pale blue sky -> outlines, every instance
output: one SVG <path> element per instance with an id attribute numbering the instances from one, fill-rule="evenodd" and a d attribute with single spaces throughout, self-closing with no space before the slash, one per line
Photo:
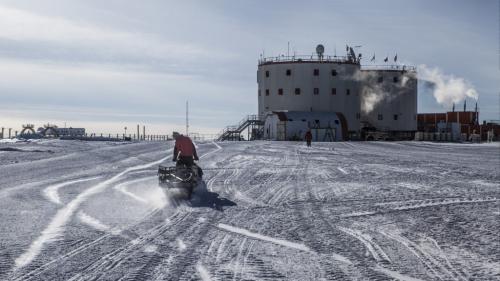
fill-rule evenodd
<path id="1" fill-rule="evenodd" d="M 133 127 L 138 123 L 145 124 L 155 133 L 166 133 L 184 126 L 185 100 L 191 101 L 191 131 L 215 132 L 257 111 L 256 79 L 257 61 L 262 50 L 268 56 L 286 53 L 288 40 L 297 54 L 311 54 L 318 43 L 325 44 L 326 53 L 333 54 L 335 46 L 340 55 L 347 44 L 360 45 L 366 64 L 374 52 L 379 60 L 397 53 L 399 63 L 437 67 L 444 73 L 467 79 L 479 92 L 480 119 L 500 119 L 499 1 L 190 1 L 110 1 L 68 0 L 52 1 L 0 0 L 0 126 L 19 128 L 22 123 L 56 122 L 60 125 L 84 126 L 95 132 L 122 132 L 124 126 Z M 421 90 L 419 94 L 419 113 L 449 110 L 437 104 L 430 93 Z"/>

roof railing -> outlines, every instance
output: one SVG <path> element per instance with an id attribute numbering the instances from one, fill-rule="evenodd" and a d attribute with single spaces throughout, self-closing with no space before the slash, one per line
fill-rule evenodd
<path id="1" fill-rule="evenodd" d="M 288 56 L 280 55 L 282 56 L 270 57 L 264 57 L 259 59 L 258 62 L 259 65 L 270 63 L 291 62 L 326 62 L 349 63 L 353 63 L 357 64 L 357 59 L 354 59 L 350 56 L 324 56 L 320 57 L 316 55 L 308 55 L 310 56 L 304 55 Z"/>
<path id="2" fill-rule="evenodd" d="M 414 66 L 410 65 L 406 65 L 402 64 L 403 65 L 395 64 L 388 64 L 386 65 L 361 65 L 361 70 L 385 70 L 404 71 L 415 71 L 418 69 Z"/>

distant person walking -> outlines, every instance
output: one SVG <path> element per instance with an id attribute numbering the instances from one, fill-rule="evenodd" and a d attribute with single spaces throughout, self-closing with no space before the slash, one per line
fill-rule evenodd
<path id="1" fill-rule="evenodd" d="M 307 145 L 307 147 L 311 147 L 312 138 L 312 134 L 310 128 L 306 133 L 304 138 L 305 138 Z"/>

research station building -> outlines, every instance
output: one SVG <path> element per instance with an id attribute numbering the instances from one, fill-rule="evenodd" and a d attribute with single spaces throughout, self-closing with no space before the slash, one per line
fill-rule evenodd
<path id="1" fill-rule="evenodd" d="M 412 138 L 417 128 L 417 86 L 416 71 L 414 67 L 402 65 L 361 66 L 361 54 L 356 55 L 352 48 L 348 48 L 347 56 L 324 56 L 324 47 L 318 44 L 315 55 L 307 56 L 282 56 L 267 58 L 263 57 L 259 60 L 257 73 L 258 93 L 258 114 L 264 123 L 263 134 L 265 139 L 290 140 L 292 135 L 304 134 L 308 129 L 315 130 L 337 129 L 335 140 L 355 139 L 367 139 L 374 131 L 397 138 Z M 283 132 L 287 122 L 293 122 L 294 133 Z M 286 111 L 292 116 L 301 116 L 300 120 L 290 118 L 285 121 Z M 332 123 L 332 120 L 344 120 L 345 124 Z M 270 133 L 280 131 L 280 134 Z M 301 126 L 296 122 L 303 122 Z M 282 126 L 278 130 L 275 126 Z"/>

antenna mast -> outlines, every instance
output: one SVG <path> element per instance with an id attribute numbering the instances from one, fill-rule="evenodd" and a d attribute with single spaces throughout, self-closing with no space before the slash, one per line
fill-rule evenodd
<path id="1" fill-rule="evenodd" d="M 189 116 L 188 105 L 188 101 L 186 101 L 186 136 L 189 136 Z"/>

